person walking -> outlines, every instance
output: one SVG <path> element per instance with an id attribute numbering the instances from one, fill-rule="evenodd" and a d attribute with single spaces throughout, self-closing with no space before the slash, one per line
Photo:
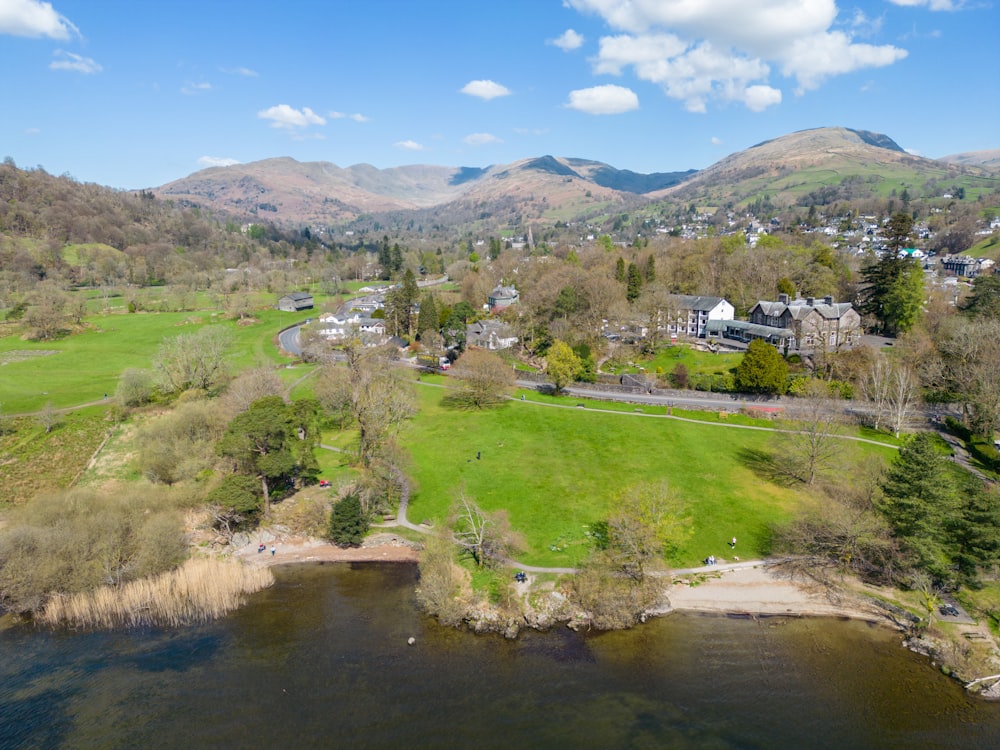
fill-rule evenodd
<path id="1" fill-rule="evenodd" d="M 731 541 L 730 547 L 734 550 L 738 539 L 734 536 Z"/>

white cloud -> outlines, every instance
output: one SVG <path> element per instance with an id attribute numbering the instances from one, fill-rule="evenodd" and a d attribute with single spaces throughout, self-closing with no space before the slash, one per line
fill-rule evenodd
<path id="1" fill-rule="evenodd" d="M 220 68 L 220 71 L 229 74 L 247 77 L 257 77 L 260 75 L 255 71 L 245 67 L 237 67 L 235 68 Z"/>
<path id="2" fill-rule="evenodd" d="M 753 85 L 747 87 L 742 94 L 741 100 L 751 111 L 758 112 L 762 111 L 768 107 L 780 103 L 782 99 L 782 95 L 781 91 L 770 86 L 766 85 Z"/>
<path id="3" fill-rule="evenodd" d="M 904 50 L 894 47 L 852 43 L 850 37 L 843 32 L 835 31 L 809 38 L 795 41 L 786 55 L 783 68 L 785 74 L 796 78 L 799 83 L 798 93 L 808 89 L 817 88 L 826 77 L 872 67 L 883 67 L 906 57 L 908 53 Z"/>
<path id="4" fill-rule="evenodd" d="M 55 11 L 50 3 L 37 0 L 0 0 L 0 34 L 38 38 L 43 37 L 66 40 L 79 35 L 78 29 L 64 16 Z"/>
<path id="5" fill-rule="evenodd" d="M 307 107 L 298 110 L 286 104 L 280 104 L 258 112 L 257 118 L 271 120 L 271 127 L 297 132 L 312 125 L 326 125 L 326 120 Z"/>
<path id="6" fill-rule="evenodd" d="M 547 43 L 557 47 L 565 51 L 571 51 L 580 48 L 584 42 L 584 37 L 573 29 L 567 29 L 563 34 L 556 38 L 547 41 Z"/>
<path id="7" fill-rule="evenodd" d="M 615 85 L 603 85 L 590 88 L 571 91 L 569 95 L 569 101 L 566 105 L 569 109 L 574 109 L 591 114 L 618 114 L 637 109 L 639 105 L 638 96 L 630 89 Z"/>
<path id="8" fill-rule="evenodd" d="M 506 87 L 491 80 L 473 80 L 466 84 L 459 92 L 480 98 L 488 101 L 495 98 L 510 95 L 512 92 Z"/>
<path id="9" fill-rule="evenodd" d="M 712 138 L 711 136 L 710 143 L 714 146 L 718 146 L 723 145 L 723 140 L 717 137 L 713 136 Z"/>
<path id="10" fill-rule="evenodd" d="M 370 121 L 370 118 L 360 113 L 348 114 L 336 111 L 332 111 L 327 114 L 330 119 L 348 119 L 360 123 L 366 123 Z"/>
<path id="11" fill-rule="evenodd" d="M 888 1 L 898 6 L 911 7 L 927 6 L 930 11 L 952 11 L 961 9 L 964 5 L 963 0 L 890 0 Z"/>
<path id="12" fill-rule="evenodd" d="M 600 15 L 610 27 L 622 33 L 602 38 L 592 65 L 594 73 L 620 75 L 630 68 L 639 79 L 659 84 L 667 96 L 683 101 L 688 111 L 705 112 L 710 101 L 740 102 L 756 112 L 781 101 L 781 91 L 770 82 L 772 66 L 796 81 L 798 93 L 817 87 L 825 78 L 866 68 L 886 66 L 905 57 L 907 51 L 890 45 L 855 44 L 853 35 L 877 34 L 881 24 L 858 10 L 843 22 L 851 33 L 832 29 L 838 22 L 837 0 L 599 0 L 564 0 L 565 4 L 580 11 Z M 955 0 L 891 0 L 897 2 L 942 4 Z"/>
<path id="13" fill-rule="evenodd" d="M 194 95 L 206 92 L 212 90 L 212 85 L 207 82 L 195 83 L 187 81 L 181 89 L 181 93 L 188 95 Z"/>
<path id="14" fill-rule="evenodd" d="M 239 164 L 242 163 L 238 160 L 230 158 L 210 156 L 206 155 L 197 159 L 197 165 L 204 167 L 225 167 Z"/>
<path id="15" fill-rule="evenodd" d="M 102 71 L 103 67 L 93 59 L 81 56 L 77 54 L 61 50 L 56 50 L 53 54 L 57 59 L 52 61 L 48 67 L 53 70 L 62 70 L 87 74 L 94 74 Z"/>
<path id="16" fill-rule="evenodd" d="M 406 140 L 394 143 L 393 146 L 400 149 L 408 151 L 424 151 L 426 147 L 412 140 Z"/>
<path id="17" fill-rule="evenodd" d="M 866 15 L 862 9 L 855 9 L 854 14 L 850 21 L 850 25 L 854 33 L 866 37 L 876 35 L 881 31 L 884 20 L 884 17 L 872 18 Z"/>
<path id="18" fill-rule="evenodd" d="M 475 146 L 496 143 L 503 143 L 502 139 L 490 133 L 473 133 L 466 136 L 463 140 L 464 143 Z"/>

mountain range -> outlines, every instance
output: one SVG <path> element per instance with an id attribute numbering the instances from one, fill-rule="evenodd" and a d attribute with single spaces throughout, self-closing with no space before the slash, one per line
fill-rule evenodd
<path id="1" fill-rule="evenodd" d="M 158 197 L 183 204 L 198 205 L 247 221 L 263 219 L 274 223 L 313 226 L 347 225 L 361 217 L 392 215 L 396 220 L 408 213 L 433 221 L 500 223 L 517 219 L 577 220 L 660 201 L 713 206 L 746 203 L 764 196 L 774 205 L 804 205 L 883 194 L 905 187 L 913 195 L 959 186 L 987 189 L 1000 188 L 1000 151 L 966 153 L 935 160 L 909 154 L 888 136 L 868 131 L 836 127 L 801 131 L 769 140 L 728 156 L 704 170 L 646 174 L 618 169 L 597 161 L 548 155 L 485 168 L 415 165 L 381 169 L 363 163 L 344 168 L 328 162 L 301 162 L 285 157 L 202 170 L 153 190 Z"/>

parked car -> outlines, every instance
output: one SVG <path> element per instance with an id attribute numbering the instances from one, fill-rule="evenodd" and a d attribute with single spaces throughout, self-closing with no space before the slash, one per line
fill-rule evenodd
<path id="1" fill-rule="evenodd" d="M 959 610 L 953 605 L 948 603 L 944 603 L 939 607 L 939 611 L 942 615 L 956 617 L 960 615 Z"/>

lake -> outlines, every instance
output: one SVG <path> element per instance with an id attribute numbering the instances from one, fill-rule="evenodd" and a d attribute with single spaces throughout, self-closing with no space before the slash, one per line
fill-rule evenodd
<path id="1" fill-rule="evenodd" d="M 276 586 L 253 597 L 249 605 L 222 621 L 186 629 L 99 633 L 49 632 L 20 627 L 0 632 L 0 748 L 370 748 L 423 747 L 525 748 L 979 748 L 1000 746 L 1000 706 L 973 699 L 924 659 L 901 648 L 897 633 L 862 623 L 822 619 L 765 619 L 760 621 L 680 614 L 654 620 L 627 633 L 577 633 L 561 627 L 547 633 L 526 632 L 515 642 L 443 628 L 415 609 L 416 566 L 400 564 L 330 564 L 281 567 Z"/>

